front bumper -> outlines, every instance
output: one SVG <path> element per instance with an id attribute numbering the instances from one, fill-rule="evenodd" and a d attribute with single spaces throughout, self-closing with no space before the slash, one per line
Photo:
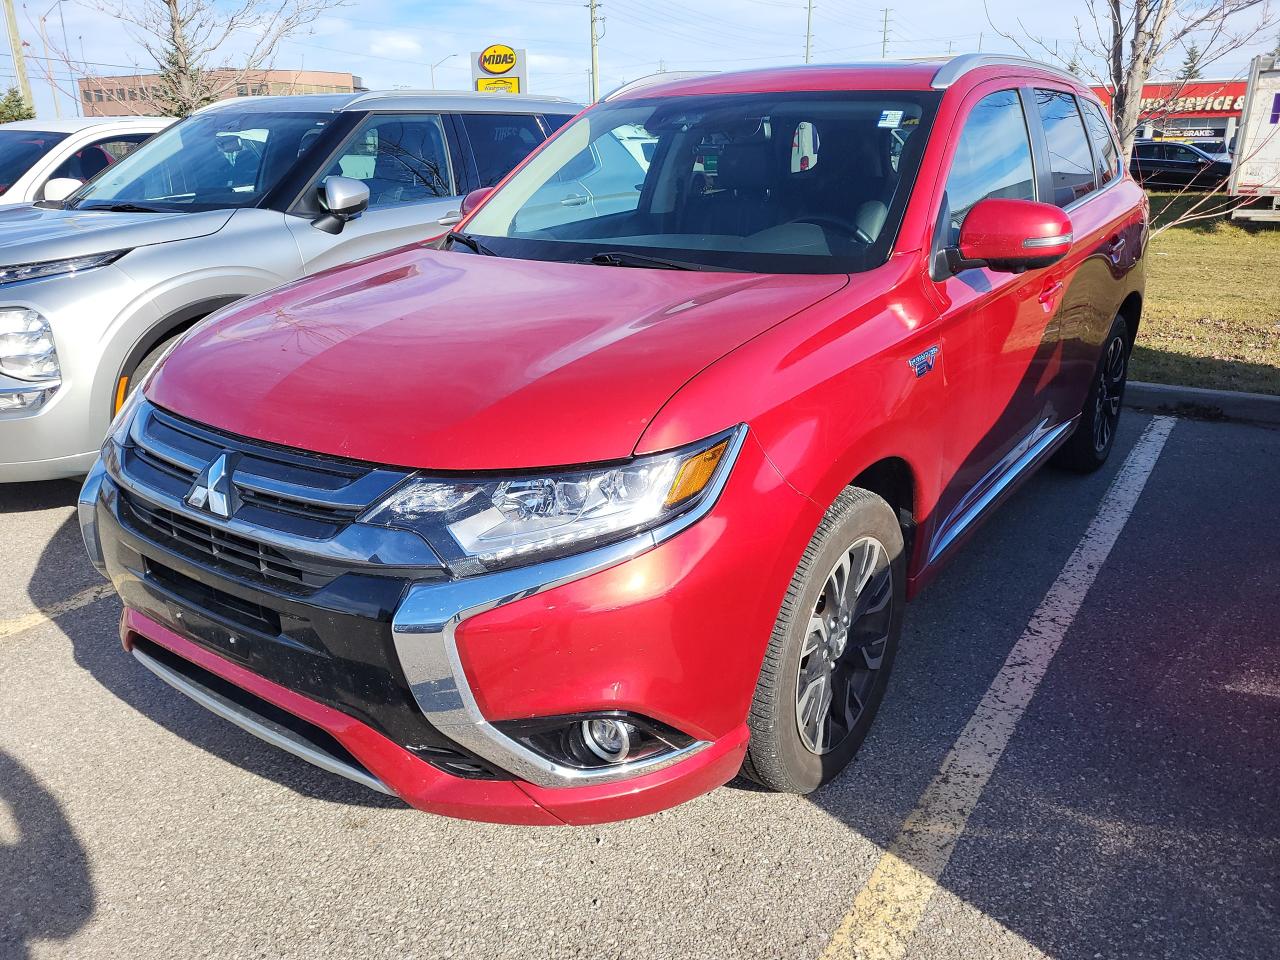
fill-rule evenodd
<path id="1" fill-rule="evenodd" d="M 709 514 L 664 542 L 634 541 L 565 562 L 535 565 L 502 575 L 470 579 L 372 584 L 354 574 L 302 599 L 231 577 L 141 536 L 116 480 L 98 468 L 89 476 L 81 506 L 81 525 L 91 557 L 97 555 L 127 605 L 121 630 L 126 648 L 153 645 L 324 731 L 378 783 L 419 809 L 472 819 L 519 823 L 593 823 L 644 815 L 685 801 L 735 776 L 747 745 L 746 717 L 764 649 L 784 589 L 820 511 L 783 481 L 748 435 L 724 490 Z M 604 711 L 635 711 L 690 735 L 695 743 L 677 756 L 615 776 L 588 776 L 550 763 L 494 728 L 503 721 Z M 451 751 L 454 761 L 442 764 L 440 751 Z"/>

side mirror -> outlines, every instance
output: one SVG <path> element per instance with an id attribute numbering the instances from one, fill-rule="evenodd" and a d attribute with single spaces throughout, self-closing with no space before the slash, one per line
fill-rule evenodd
<path id="1" fill-rule="evenodd" d="M 83 181 L 72 178 L 53 178 L 46 182 L 43 189 L 41 199 L 56 202 L 64 200 L 76 191 L 83 185 Z"/>
<path id="2" fill-rule="evenodd" d="M 320 198 L 326 212 L 317 219 L 312 221 L 312 225 L 325 232 L 336 235 L 340 233 L 347 222 L 360 216 L 368 207 L 370 200 L 369 188 L 364 182 L 351 178 L 339 176 L 328 176 L 319 187 Z"/>
<path id="3" fill-rule="evenodd" d="M 461 213 L 464 217 L 468 215 L 483 203 L 493 191 L 494 187 L 483 187 L 471 191 L 463 198 L 460 209 Z"/>
<path id="4" fill-rule="evenodd" d="M 1049 266 L 1063 258 L 1070 250 L 1073 238 L 1071 220 L 1061 209 L 1052 205 L 1024 200 L 988 198 L 972 206 L 962 225 L 958 247 L 947 250 L 947 261 L 953 272 L 984 266 L 994 271 L 1017 273 Z"/>

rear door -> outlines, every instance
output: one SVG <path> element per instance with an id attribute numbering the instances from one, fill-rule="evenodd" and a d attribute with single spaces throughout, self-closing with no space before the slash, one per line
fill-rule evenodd
<path id="1" fill-rule="evenodd" d="M 1055 321 L 1060 346 L 1046 375 L 1046 394 L 1050 424 L 1063 424 L 1080 413 L 1097 363 L 1099 347 L 1120 306 L 1123 274 L 1133 265 L 1142 245 L 1142 212 L 1131 185 L 1125 189 L 1118 142 L 1099 105 L 1064 86 L 1039 85 L 1033 90 L 1044 138 L 1037 146 L 1044 158 L 1040 166 L 1049 178 L 1050 197 L 1071 218 L 1073 238 L 1071 253 L 1049 270 L 1061 284 L 1060 303 Z"/>
<path id="2" fill-rule="evenodd" d="M 442 117 L 435 113 L 369 114 L 317 173 L 287 220 L 302 257 L 305 273 L 309 274 L 404 245 L 438 236 L 448 228 L 440 222 L 458 209 L 460 198 Z M 321 183 L 331 174 L 363 181 L 370 189 L 369 209 L 334 236 L 317 229 L 310 222 L 319 214 L 316 198 Z"/>

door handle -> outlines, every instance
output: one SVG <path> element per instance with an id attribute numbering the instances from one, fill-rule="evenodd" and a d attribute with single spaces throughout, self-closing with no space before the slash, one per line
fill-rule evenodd
<path id="1" fill-rule="evenodd" d="M 462 216 L 460 211 L 453 211 L 440 218 L 436 222 L 440 225 L 451 226 L 461 222 Z"/>
<path id="2" fill-rule="evenodd" d="M 566 206 L 579 206 L 585 204 L 589 198 L 584 195 L 572 195 L 562 199 L 559 204 Z"/>
<path id="3" fill-rule="evenodd" d="M 1064 288 L 1064 283 L 1061 279 L 1057 280 L 1047 281 L 1038 298 L 1040 303 L 1047 312 L 1052 312 L 1055 307 L 1055 300 Z"/>
<path id="4" fill-rule="evenodd" d="M 1107 247 L 1108 254 L 1114 259 L 1118 259 L 1126 244 L 1126 238 L 1118 235 L 1113 237 Z"/>

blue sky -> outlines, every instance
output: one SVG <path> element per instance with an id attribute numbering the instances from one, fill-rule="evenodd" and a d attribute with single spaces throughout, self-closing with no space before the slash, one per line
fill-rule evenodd
<path id="1" fill-rule="evenodd" d="M 588 95 L 588 14 L 584 0 L 480 0 L 473 2 L 359 0 L 318 18 L 311 33 L 283 46 L 275 60 L 276 67 L 341 70 L 358 74 L 370 88 L 429 87 L 429 65 L 450 57 L 435 71 L 439 88 L 467 88 L 470 54 L 495 41 L 526 49 L 530 56 L 530 90 L 582 100 Z M 675 0 L 601 0 L 606 32 L 601 43 L 601 91 L 658 70 L 729 70 L 803 61 L 806 6 L 805 0 L 724 0 L 697 4 Z M 915 56 L 976 50 L 1011 51 L 1012 45 L 992 31 L 981 0 L 919 0 L 890 7 L 888 56 Z M 813 60 L 833 62 L 880 58 L 884 1 L 815 0 Z M 141 56 L 117 22 L 75 0 L 62 0 L 68 42 L 76 56 L 101 63 L 100 71 L 123 73 Z M 1085 0 L 1030 4 L 1016 0 L 989 0 L 992 20 L 1015 33 L 1018 21 L 1067 51 L 1074 36 L 1073 15 L 1085 15 Z M 60 47 L 62 31 L 56 0 L 18 1 L 20 28 L 31 58 L 42 56 L 37 19 L 53 3 L 47 23 L 51 43 Z M 1275 45 L 1272 35 L 1208 69 L 1209 76 L 1228 77 L 1241 74 L 1251 54 Z M 52 116 L 52 94 L 40 59 L 27 61 L 41 116 Z M 5 44 L 0 59 L 0 85 L 13 83 L 13 64 Z M 54 65 L 55 84 L 66 89 L 65 68 Z M 65 116 L 74 105 L 65 96 L 61 101 Z"/>

